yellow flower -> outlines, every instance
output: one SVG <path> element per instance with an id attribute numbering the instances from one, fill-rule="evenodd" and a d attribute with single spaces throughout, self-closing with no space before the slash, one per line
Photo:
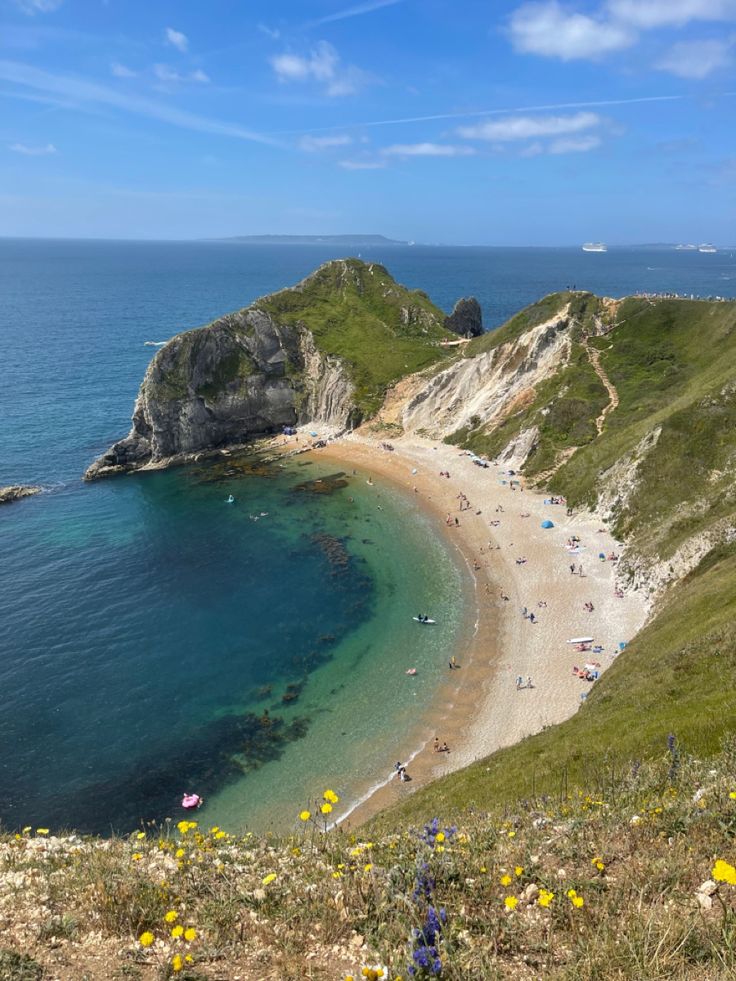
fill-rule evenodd
<path id="1" fill-rule="evenodd" d="M 140 935 L 139 939 L 139 943 L 145 948 L 150 947 L 154 942 L 154 935 L 149 931 L 145 931 Z"/>
<path id="2" fill-rule="evenodd" d="M 342 878 L 343 876 L 341 872 L 339 871 L 333 871 L 332 874 L 332 878 L 338 880 Z"/>
<path id="3" fill-rule="evenodd" d="M 164 918 L 167 923 L 174 923 L 178 917 L 178 913 L 174 910 L 170 910 L 165 914 Z"/>
<path id="4" fill-rule="evenodd" d="M 142 840 L 146 837 L 145 832 L 141 831 L 137 833 L 136 837 L 138 840 Z"/>
<path id="5" fill-rule="evenodd" d="M 482 873 L 487 873 L 487 869 L 485 866 L 481 866 L 478 870 Z"/>
<path id="6" fill-rule="evenodd" d="M 323 797 L 324 800 L 332 804 L 337 804 L 339 801 L 339 797 L 331 790 L 329 789 L 324 792 Z"/>
<path id="7" fill-rule="evenodd" d="M 524 869 L 520 866 L 516 866 L 514 870 L 515 876 L 520 878 L 523 873 Z"/>
<path id="8" fill-rule="evenodd" d="M 299 815 L 300 820 L 304 822 L 308 821 L 311 817 L 311 811 L 304 809 Z"/>
<path id="9" fill-rule="evenodd" d="M 177 858 L 181 858 L 186 854 L 185 849 L 181 848 L 179 848 L 175 853 L 175 857 Z"/>
<path id="10" fill-rule="evenodd" d="M 266 875 L 262 880 L 262 883 L 265 887 L 277 879 L 277 874 L 272 872 Z"/>
<path id="11" fill-rule="evenodd" d="M 572 905 L 576 908 L 580 908 L 584 905 L 584 901 L 583 897 L 577 896 L 572 897 Z"/>
<path id="12" fill-rule="evenodd" d="M 439 832 L 435 837 L 435 841 L 439 843 L 441 843 L 445 841 L 445 835 L 443 832 Z"/>
<path id="13" fill-rule="evenodd" d="M 173 939 L 177 939 L 183 936 L 184 932 L 184 928 L 181 924 L 177 924 L 171 931 L 171 936 Z"/>
<path id="14" fill-rule="evenodd" d="M 194 957 L 190 954 L 186 954 L 184 958 L 185 962 L 188 964 L 192 964 L 194 961 Z"/>
<path id="15" fill-rule="evenodd" d="M 500 884 L 505 887 L 507 887 L 512 883 L 512 878 L 508 874 L 504 874 L 500 879 Z"/>
<path id="16" fill-rule="evenodd" d="M 435 851 L 438 853 L 443 853 L 445 850 L 445 846 L 440 844 L 435 847 Z"/>
<path id="17" fill-rule="evenodd" d="M 731 791 L 729 794 L 729 798 L 732 799 L 736 800 L 736 791 Z"/>
<path id="18" fill-rule="evenodd" d="M 218 826 L 213 826 L 210 830 L 210 834 L 215 834 L 220 830 Z"/>
<path id="19" fill-rule="evenodd" d="M 189 829 L 189 821 L 183 820 L 177 823 L 177 828 L 181 834 L 186 834 Z"/>
<path id="20" fill-rule="evenodd" d="M 188 942 L 192 942 L 196 939 L 197 935 L 196 929 L 192 927 L 188 927 L 184 932 L 184 939 Z"/>
<path id="21" fill-rule="evenodd" d="M 364 871 L 366 872 L 370 872 L 371 871 L 373 867 L 372 863 L 367 863 L 364 867 Z"/>
<path id="22" fill-rule="evenodd" d="M 26 834 L 30 832 L 32 830 L 31 826 L 24 826 L 22 830 L 22 834 Z"/>
<path id="23" fill-rule="evenodd" d="M 322 804 L 320 809 L 322 814 L 326 815 L 332 812 L 333 808 L 331 803 L 327 802 Z"/>
<path id="24" fill-rule="evenodd" d="M 717 881 L 725 882 L 731 885 L 736 885 L 736 868 L 728 863 L 720 859 L 716 861 L 712 871 L 712 877 Z"/>
<path id="25" fill-rule="evenodd" d="M 44 836 L 49 834 L 49 829 L 47 828 L 37 828 L 36 830 L 36 834 Z"/>
<path id="26" fill-rule="evenodd" d="M 180 954 L 175 954 L 171 961 L 172 970 L 176 973 L 180 972 L 183 967 L 183 960 Z"/>
<path id="27" fill-rule="evenodd" d="M 514 838 L 516 836 L 516 832 L 514 831 L 509 831 L 508 833 L 508 837 L 510 838 Z"/>
<path id="28" fill-rule="evenodd" d="M 548 908 L 552 902 L 555 894 L 545 888 L 542 888 L 539 893 L 538 904 L 544 908 Z"/>
<path id="29" fill-rule="evenodd" d="M 517 907 L 518 903 L 517 897 L 513 896 L 507 896 L 504 900 L 505 907 L 510 911 L 513 911 Z"/>
<path id="30" fill-rule="evenodd" d="M 215 833 L 215 839 L 220 840 L 226 837 L 227 837 L 227 833 L 224 831 L 220 830 Z"/>

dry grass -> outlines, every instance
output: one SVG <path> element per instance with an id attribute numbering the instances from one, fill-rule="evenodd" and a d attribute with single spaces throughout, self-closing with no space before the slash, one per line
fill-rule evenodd
<path id="1" fill-rule="evenodd" d="M 714 862 L 736 860 L 736 742 L 708 763 L 680 759 L 677 750 L 608 784 L 605 796 L 575 795 L 525 801 L 501 812 L 465 815 L 460 828 L 426 827 L 368 841 L 340 832 L 322 833 L 323 816 L 302 822 L 302 833 L 287 840 L 229 836 L 218 829 L 167 827 L 109 841 L 43 834 L 30 830 L 0 840 L 0 977 L 9 981 L 188 978 L 194 979 L 341 979 L 379 965 L 387 978 L 408 978 L 411 965 L 417 978 L 496 979 L 714 979 L 733 977 L 736 970 L 736 884 L 711 881 Z M 139 942 L 148 931 L 154 939 L 148 948 Z M 177 927 L 196 931 L 177 938 Z"/>

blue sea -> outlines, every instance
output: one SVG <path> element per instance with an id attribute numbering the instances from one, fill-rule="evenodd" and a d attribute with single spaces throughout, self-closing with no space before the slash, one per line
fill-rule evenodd
<path id="1" fill-rule="evenodd" d="M 393 761 L 413 751 L 442 679 L 447 657 L 470 614 L 458 558 L 409 499 L 387 486 L 366 484 L 366 476 L 298 458 L 282 467 L 240 459 L 84 484 L 80 478 L 91 460 L 127 431 L 138 386 L 154 349 L 143 344 L 201 324 L 301 278 L 337 253 L 323 247 L 182 243 L 1 240 L 0 245 L 0 484 L 40 483 L 47 493 L 0 509 L 0 821 L 10 828 L 29 823 L 107 833 L 182 814 L 176 803 L 186 789 L 206 796 L 203 818 L 230 828 L 289 829 L 302 805 L 330 785 L 348 807 L 389 774 Z M 447 311 L 460 296 L 477 295 L 490 329 L 547 292 L 571 286 L 613 296 L 643 291 L 736 297 L 736 260 L 730 252 L 706 254 L 659 249 L 611 249 L 603 255 L 570 249 L 384 247 L 360 250 L 365 261 L 381 261 L 400 282 L 423 289 Z M 418 611 L 431 611 L 441 623 L 430 632 L 410 620 Z"/>

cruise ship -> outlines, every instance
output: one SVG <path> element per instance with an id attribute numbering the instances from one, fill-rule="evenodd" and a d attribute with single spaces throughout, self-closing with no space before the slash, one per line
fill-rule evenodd
<path id="1" fill-rule="evenodd" d="M 698 249 L 699 252 L 704 253 L 716 253 L 717 251 L 716 247 L 711 244 L 701 244 Z"/>
<path id="2" fill-rule="evenodd" d="M 583 244 L 582 250 L 586 252 L 607 252 L 607 247 L 604 243 L 598 242 L 599 243 L 591 242 Z"/>

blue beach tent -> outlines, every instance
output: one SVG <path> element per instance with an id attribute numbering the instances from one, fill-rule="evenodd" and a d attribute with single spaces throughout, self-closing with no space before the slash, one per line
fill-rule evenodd
<path id="1" fill-rule="evenodd" d="M 542 522 L 541 527 L 545 529 L 550 529 L 554 527 L 554 525 L 552 521 L 548 519 L 547 519 Z"/>

